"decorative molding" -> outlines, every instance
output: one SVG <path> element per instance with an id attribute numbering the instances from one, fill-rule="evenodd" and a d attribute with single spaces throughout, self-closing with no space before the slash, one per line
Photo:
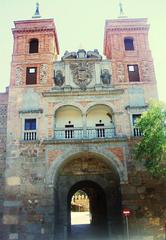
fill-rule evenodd
<path id="1" fill-rule="evenodd" d="M 16 86 L 23 85 L 23 71 L 24 71 L 22 67 L 18 66 L 20 67 L 16 67 L 16 81 L 15 82 Z"/>
<path id="2" fill-rule="evenodd" d="M 141 106 L 132 106 L 128 105 L 124 108 L 129 111 L 132 110 L 130 111 L 135 110 L 133 111 L 138 110 L 140 111 L 141 109 L 142 111 L 147 109 L 148 108 L 148 104 Z"/>
<path id="3" fill-rule="evenodd" d="M 19 114 L 23 114 L 32 113 L 30 114 L 35 113 L 43 113 L 43 109 L 36 109 L 32 110 L 34 109 L 30 109 L 28 110 L 21 110 L 20 109 Z"/>
<path id="4" fill-rule="evenodd" d="M 68 91 L 62 90 L 62 88 L 59 92 L 59 90 L 56 90 L 48 92 L 44 92 L 41 94 L 45 97 L 56 97 L 73 96 L 99 96 L 99 95 L 103 96 L 110 95 L 118 95 L 123 94 L 125 90 L 123 89 L 116 89 L 109 87 L 111 88 L 106 87 L 108 88 L 102 88 L 102 92 L 101 90 L 97 90 L 93 88 L 94 89 L 87 89 L 87 91 L 85 92 L 80 91 L 80 89 L 68 89 Z"/>
<path id="5" fill-rule="evenodd" d="M 44 84 L 47 83 L 48 68 L 48 65 L 46 64 L 41 64 L 40 67 L 40 83 Z"/>
<path id="6" fill-rule="evenodd" d="M 118 82 L 124 82 L 125 80 L 125 67 L 123 63 L 122 62 L 118 62 L 120 63 L 117 63 L 117 72 Z"/>

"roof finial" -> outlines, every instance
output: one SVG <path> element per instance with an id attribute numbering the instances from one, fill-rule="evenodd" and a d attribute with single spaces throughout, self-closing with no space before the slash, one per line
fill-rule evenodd
<path id="1" fill-rule="evenodd" d="M 35 14 L 31 17 L 34 18 L 41 18 L 39 10 L 39 2 L 36 2 L 36 7 Z"/>
<path id="2" fill-rule="evenodd" d="M 119 7 L 120 11 L 119 18 L 126 18 L 125 14 L 124 13 L 122 2 L 119 2 Z"/>
<path id="3" fill-rule="evenodd" d="M 120 14 L 120 16 L 123 16 L 124 14 L 123 10 L 123 6 L 121 2 L 119 2 Z"/>

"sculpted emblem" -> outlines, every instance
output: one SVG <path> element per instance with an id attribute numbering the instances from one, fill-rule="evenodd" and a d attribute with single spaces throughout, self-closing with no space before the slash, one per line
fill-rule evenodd
<path id="1" fill-rule="evenodd" d="M 94 64 L 92 63 L 87 62 L 83 61 L 85 62 L 80 61 L 82 62 L 72 63 L 70 66 L 70 68 L 72 72 L 73 78 L 73 82 L 74 80 L 75 84 L 79 85 L 81 89 L 86 89 L 86 87 L 92 80 L 94 68 Z"/>

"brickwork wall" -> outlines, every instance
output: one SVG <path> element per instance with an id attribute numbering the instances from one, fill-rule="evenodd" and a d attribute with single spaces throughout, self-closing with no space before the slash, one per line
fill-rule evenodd
<path id="1" fill-rule="evenodd" d="M 5 168 L 6 152 L 6 137 L 7 119 L 7 109 L 8 93 L 0 93 L 0 229 L 2 229 L 2 221 L 3 211 L 4 193 L 4 172 Z M 1 238 L 2 233 L 0 230 L 0 240 Z"/>

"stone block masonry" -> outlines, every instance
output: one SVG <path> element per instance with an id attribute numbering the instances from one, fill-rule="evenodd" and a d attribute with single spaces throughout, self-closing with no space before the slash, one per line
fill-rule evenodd
<path id="1" fill-rule="evenodd" d="M 8 92 L 4 93 L 0 93 L 0 229 L 3 229 L 2 225 L 3 223 L 3 211 L 4 193 L 5 184 L 4 173 L 5 169 L 6 153 L 6 139 L 7 121 L 7 116 L 8 98 Z M 2 239 L 2 235 L 3 233 L 1 230 L 0 232 L 0 239 Z"/>

